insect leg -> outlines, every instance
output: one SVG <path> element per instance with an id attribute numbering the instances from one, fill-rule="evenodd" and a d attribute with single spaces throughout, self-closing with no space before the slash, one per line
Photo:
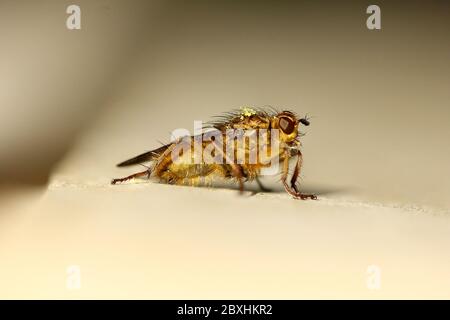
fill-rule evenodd
<path id="1" fill-rule="evenodd" d="M 234 176 L 238 179 L 239 184 L 239 188 L 241 194 L 242 192 L 243 194 L 244 188 L 243 178 L 242 167 L 238 165 L 233 163 L 231 165 L 233 172 Z"/>
<path id="2" fill-rule="evenodd" d="M 150 169 L 144 171 L 143 172 L 139 172 L 123 178 L 113 179 L 111 182 L 113 185 L 119 182 L 122 182 L 127 181 L 131 179 L 140 177 L 145 176 L 147 176 L 147 178 L 151 178 L 150 177 L 151 172 Z"/>
<path id="3" fill-rule="evenodd" d="M 153 171 L 158 177 L 161 173 L 161 168 L 165 166 L 164 160 L 169 156 L 169 160 L 170 158 L 170 153 L 174 148 L 176 144 L 171 144 L 169 147 L 165 146 L 166 150 L 156 159 L 156 163 L 153 167 Z M 142 177 L 143 176 L 147 176 L 147 178 L 150 178 L 152 171 L 149 167 L 148 169 L 142 172 L 139 172 L 126 177 L 117 179 L 113 179 L 110 184 L 115 184 L 133 179 L 134 178 Z"/>
<path id="4" fill-rule="evenodd" d="M 282 175 L 281 179 L 286 191 L 294 197 L 294 198 L 303 200 L 310 199 L 316 200 L 317 196 L 310 194 L 303 194 L 299 192 L 297 186 L 295 184 L 300 173 L 301 166 L 302 162 L 302 157 L 300 151 L 299 151 L 295 168 L 289 185 L 287 181 L 287 178 L 289 170 L 289 157 L 288 152 L 285 152 L 285 158 L 284 156 Z"/>
<path id="5" fill-rule="evenodd" d="M 292 188 L 297 192 L 298 192 L 298 190 L 296 184 L 298 177 L 299 177 L 302 164 L 303 160 L 302 154 L 300 150 L 298 150 L 297 157 L 296 165 L 295 165 L 293 174 L 292 175 L 290 183 Z"/>
<path id="6" fill-rule="evenodd" d="M 113 179 L 110 184 L 115 184 L 119 182 L 122 182 L 130 180 L 134 178 L 138 178 L 143 176 L 147 176 L 149 179 L 152 171 L 149 167 L 147 170 L 133 174 L 127 177 L 118 179 Z M 157 160 L 156 164 L 153 167 L 153 171 L 158 175 L 160 174 L 159 169 L 161 167 L 161 163 L 166 157 L 166 156 L 170 154 L 174 148 L 176 144 L 173 144 L 166 148 L 166 149 L 162 154 Z"/>

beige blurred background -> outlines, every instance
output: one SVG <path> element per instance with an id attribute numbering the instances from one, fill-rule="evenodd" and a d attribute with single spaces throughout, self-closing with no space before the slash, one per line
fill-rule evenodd
<path id="1" fill-rule="evenodd" d="M 77 1 L 82 13 L 82 30 L 67 30 L 65 24 L 68 1 L 0 1 L 0 184 L 0 297 L 87 298 L 352 298 L 448 298 L 450 289 L 450 216 L 450 147 L 446 140 L 450 133 L 449 5 L 443 1 L 379 2 L 383 29 L 373 32 L 366 28 L 368 2 L 200 1 Z M 239 198 L 233 190 L 176 187 L 142 183 L 111 187 L 109 179 L 132 173 L 134 169 L 116 169 L 114 164 L 169 140 L 169 133 L 176 128 L 193 129 L 193 120 L 204 120 L 240 105 L 285 107 L 313 117 L 304 140 L 304 190 L 319 194 L 319 202 L 295 202 L 282 192 L 275 176 L 264 180 L 275 192 Z M 367 266 L 378 265 L 383 273 L 383 286 L 376 290 L 367 289 Z M 83 285 L 80 289 L 68 290 L 66 269 L 73 265 L 81 267 Z"/>

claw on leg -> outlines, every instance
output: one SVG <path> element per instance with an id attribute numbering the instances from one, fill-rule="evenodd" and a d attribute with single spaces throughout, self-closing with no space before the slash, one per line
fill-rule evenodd
<path id="1" fill-rule="evenodd" d="M 312 200 L 317 200 L 317 196 L 313 194 L 304 194 L 298 191 L 297 187 L 295 185 L 291 187 L 287 184 L 288 183 L 283 182 L 285 189 L 289 194 L 293 196 L 293 198 L 303 200 L 311 199 Z"/>
<path id="2" fill-rule="evenodd" d="M 298 194 L 301 200 L 305 200 L 309 199 L 313 200 L 317 200 L 317 196 L 313 194 L 302 194 L 300 193 Z"/>
<path id="3" fill-rule="evenodd" d="M 317 200 L 317 196 L 313 194 L 303 194 L 300 192 L 295 184 L 294 183 L 291 187 L 293 192 L 292 193 L 288 191 L 289 193 L 293 195 L 294 198 L 304 200 L 310 199 L 313 200 Z M 286 189 L 286 186 L 285 187 Z"/>

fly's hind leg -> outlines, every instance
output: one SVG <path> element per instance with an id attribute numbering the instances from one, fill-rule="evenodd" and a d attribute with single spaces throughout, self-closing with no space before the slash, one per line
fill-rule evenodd
<path id="1" fill-rule="evenodd" d="M 150 178 L 151 173 L 150 169 L 147 169 L 147 170 L 133 174 L 123 178 L 113 179 L 111 182 L 111 184 L 115 185 L 114 184 L 123 182 L 136 178 L 147 176 L 147 178 Z"/>
<path id="2" fill-rule="evenodd" d="M 302 155 L 300 151 L 298 151 L 297 156 L 297 161 L 290 182 L 290 186 L 287 182 L 287 177 L 289 169 L 289 158 L 287 154 L 285 156 L 283 166 L 282 181 L 286 191 L 294 197 L 294 198 L 304 200 L 308 199 L 317 200 L 317 196 L 313 194 L 304 194 L 299 191 L 296 183 L 300 173 L 302 162 Z"/>

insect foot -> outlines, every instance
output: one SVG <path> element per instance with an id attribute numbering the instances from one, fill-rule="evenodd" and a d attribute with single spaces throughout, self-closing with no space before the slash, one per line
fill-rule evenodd
<path id="1" fill-rule="evenodd" d="M 300 194 L 297 196 L 293 198 L 304 200 L 310 199 L 312 200 L 316 200 L 318 199 L 316 195 L 312 194 Z"/>
<path id="2" fill-rule="evenodd" d="M 143 176 L 147 176 L 147 178 L 150 178 L 151 172 L 150 170 L 144 170 L 146 171 L 136 173 L 129 176 L 123 178 L 113 179 L 111 182 L 112 185 L 130 180 L 136 178 L 142 177 Z"/>

